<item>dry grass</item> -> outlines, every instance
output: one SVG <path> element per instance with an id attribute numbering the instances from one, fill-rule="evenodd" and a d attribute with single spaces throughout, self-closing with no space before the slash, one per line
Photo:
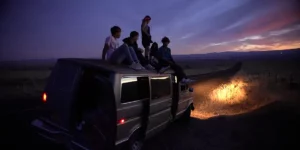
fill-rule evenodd
<path id="1" fill-rule="evenodd" d="M 35 96 L 41 93 L 41 92 L 44 88 L 46 84 L 47 79 L 49 76 L 51 71 L 49 70 L 5 70 L 0 72 L 0 91 L 1 91 L 0 95 L 0 99 L 21 98 L 27 97 L 30 96 Z"/>
<path id="2" fill-rule="evenodd" d="M 21 98 L 31 96 L 38 96 L 43 90 L 46 84 L 47 79 L 52 71 L 46 67 L 44 69 L 40 68 L 36 69 L 28 69 L 28 66 L 27 69 L 21 70 L 4 70 L 0 71 L 0 99 L 15 98 Z M 230 63 L 220 61 L 213 63 L 213 61 L 208 61 L 200 60 L 196 62 L 191 62 L 184 60 L 178 60 L 178 63 L 185 68 L 188 75 L 192 75 L 196 74 L 207 73 L 219 68 L 223 68 L 228 67 Z"/>
<path id="3" fill-rule="evenodd" d="M 265 145 L 271 145 L 285 142 L 275 140 L 279 134 L 284 133 L 282 127 L 290 129 L 290 133 L 294 133 L 294 129 L 298 129 L 297 124 L 287 119 L 289 114 L 287 115 L 281 112 L 277 111 L 273 114 L 264 115 L 263 119 L 261 113 L 253 117 L 238 119 L 235 117 L 218 117 L 211 119 L 207 119 L 215 116 L 240 114 L 254 110 L 274 101 L 288 101 L 291 99 L 300 99 L 298 86 L 291 86 L 291 83 L 299 84 L 299 63 L 287 62 L 265 62 L 249 61 L 243 63 L 243 68 L 237 75 L 230 79 L 223 78 L 213 79 L 201 82 L 194 86 L 195 100 L 195 106 L 196 110 L 193 112 L 193 116 L 201 119 L 192 119 L 192 122 L 187 126 L 182 126 L 178 124 L 174 124 L 162 133 L 146 143 L 146 149 L 164 150 L 171 149 L 176 150 L 203 149 L 245 149 L 249 146 L 255 146 L 260 147 L 261 143 L 256 141 L 270 142 Z M 5 79 L 2 75 L 0 80 L 4 81 L 10 77 L 12 84 L 2 84 L 0 91 L 5 94 L 17 95 L 24 96 L 25 93 L 32 93 L 37 92 L 43 88 L 45 84 L 45 80 L 49 74 L 37 73 L 30 71 L 26 73 L 18 72 L 13 72 Z M 198 62 L 187 62 L 185 68 L 190 69 L 192 74 L 194 70 L 208 71 L 216 69 L 224 69 L 230 66 L 233 62 L 222 65 L 223 61 L 213 62 L 208 62 L 200 61 Z M 280 137 L 290 140 L 284 134 Z M 260 149 L 273 149 L 264 147 Z M 256 147 L 247 149 L 258 149 Z"/>

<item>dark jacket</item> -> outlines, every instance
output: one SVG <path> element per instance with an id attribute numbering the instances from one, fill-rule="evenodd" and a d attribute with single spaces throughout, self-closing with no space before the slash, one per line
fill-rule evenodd
<path id="1" fill-rule="evenodd" d="M 130 37 L 126 37 L 128 38 L 123 39 L 123 42 L 127 44 L 127 45 L 131 47 L 137 52 L 138 50 L 138 46 L 137 42 L 131 43 L 130 41 Z"/>
<path id="2" fill-rule="evenodd" d="M 143 55 L 141 51 L 140 52 L 138 46 L 137 42 L 131 43 L 130 41 L 130 37 L 126 37 L 128 38 L 123 39 L 123 42 L 127 44 L 128 46 L 133 48 L 136 54 L 138 59 L 139 59 L 141 65 L 144 66 L 148 65 L 149 64 L 147 60 Z"/>
<path id="3" fill-rule="evenodd" d="M 162 46 L 158 49 L 158 53 L 157 51 L 159 57 L 165 60 L 174 62 L 173 58 L 171 54 L 171 49 L 167 47 Z"/>

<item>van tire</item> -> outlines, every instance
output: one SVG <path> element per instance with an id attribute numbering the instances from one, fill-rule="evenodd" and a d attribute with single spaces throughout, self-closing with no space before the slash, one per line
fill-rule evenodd
<path id="1" fill-rule="evenodd" d="M 185 111 L 183 114 L 182 118 L 181 119 L 183 122 L 188 123 L 190 121 L 191 115 L 191 106 L 189 106 Z"/>
<path id="2" fill-rule="evenodd" d="M 128 143 L 126 149 L 127 150 L 141 150 L 143 146 L 144 142 L 144 141 L 140 133 L 141 132 L 137 132 L 135 133 L 129 138 Z"/>

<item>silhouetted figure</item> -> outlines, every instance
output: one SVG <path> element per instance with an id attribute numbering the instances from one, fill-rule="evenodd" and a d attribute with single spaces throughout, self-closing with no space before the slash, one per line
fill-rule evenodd
<path id="1" fill-rule="evenodd" d="M 121 34 L 121 28 L 117 26 L 114 26 L 110 29 L 111 35 L 106 38 L 105 41 L 105 42 L 102 54 L 102 60 L 108 60 L 113 52 L 113 51 L 119 47 L 119 43 L 118 43 L 117 39 L 120 38 Z"/>
<path id="2" fill-rule="evenodd" d="M 116 38 L 118 38 L 120 37 L 121 29 L 118 27 L 116 26 L 111 29 L 112 37 L 108 37 L 105 45 L 102 57 L 104 58 L 106 53 L 108 61 L 114 64 L 124 64 L 129 65 L 129 67 L 136 70 L 141 70 L 146 68 L 142 67 L 139 61 L 135 52 L 132 47 L 125 43 L 124 43 L 119 47 L 115 45 L 117 45 Z M 135 41 L 138 39 L 134 39 Z"/>
<path id="3" fill-rule="evenodd" d="M 138 47 L 137 41 L 139 37 L 139 33 L 135 31 L 133 31 L 130 33 L 130 37 L 128 37 L 124 39 L 123 38 L 123 42 L 127 44 L 128 46 L 133 48 L 141 65 L 146 68 L 150 70 L 154 70 L 154 67 L 150 65 L 148 60 L 143 56 L 143 50 Z"/>
<path id="4" fill-rule="evenodd" d="M 179 81 L 183 83 L 189 83 L 193 81 L 189 79 L 188 79 L 185 73 L 181 67 L 175 63 L 175 62 L 171 54 L 171 50 L 168 46 L 168 45 L 170 42 L 169 38 L 165 37 L 162 40 L 163 45 L 159 48 L 156 55 L 159 62 L 159 63 L 162 67 L 159 72 L 163 72 L 170 68 L 174 70 L 176 75 L 177 75 Z"/>
<path id="5" fill-rule="evenodd" d="M 141 27 L 142 39 L 142 44 L 145 49 L 145 57 L 148 61 L 149 59 L 149 54 L 150 48 L 150 44 L 153 43 L 151 37 L 150 29 L 149 24 L 151 20 L 151 17 L 147 15 L 147 17 L 146 15 L 142 21 Z"/>

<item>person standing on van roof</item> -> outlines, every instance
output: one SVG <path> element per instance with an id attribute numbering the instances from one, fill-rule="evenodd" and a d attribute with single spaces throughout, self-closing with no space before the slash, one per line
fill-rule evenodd
<path id="1" fill-rule="evenodd" d="M 141 27 L 142 39 L 142 44 L 145 49 L 145 57 L 148 61 L 149 59 L 149 54 L 150 48 L 149 48 L 151 43 L 153 43 L 151 37 L 149 24 L 151 20 L 151 17 L 147 15 L 147 17 L 146 15 L 142 21 Z"/>
<path id="2" fill-rule="evenodd" d="M 163 37 L 162 40 L 163 45 L 159 48 L 156 55 L 159 61 L 159 63 L 162 67 L 163 68 L 159 71 L 162 72 L 163 72 L 170 68 L 174 70 L 175 74 L 178 76 L 178 80 L 183 83 L 189 83 L 193 82 L 192 80 L 188 79 L 183 69 L 178 65 L 176 63 L 173 58 L 171 54 L 171 50 L 168 46 L 170 42 L 169 38 L 167 37 Z"/>
<path id="3" fill-rule="evenodd" d="M 119 47 L 119 43 L 118 43 L 117 39 L 120 38 L 121 34 L 121 28 L 117 26 L 114 26 L 110 29 L 111 35 L 106 38 L 105 41 L 105 42 L 102 54 L 102 60 L 108 60 L 113 52 L 113 51 Z"/>
<path id="4" fill-rule="evenodd" d="M 147 69 L 152 70 L 156 69 L 155 68 L 149 64 L 149 63 L 145 57 L 144 57 L 142 53 L 143 53 L 143 50 L 138 47 L 137 41 L 139 37 L 139 33 L 135 31 L 133 31 L 130 33 L 130 37 L 128 37 L 124 39 L 123 38 L 123 42 L 127 44 L 129 47 L 133 48 L 141 65 Z"/>
<path id="5" fill-rule="evenodd" d="M 109 59 L 110 62 L 114 64 L 124 64 L 129 65 L 130 68 L 137 70 L 144 70 L 145 68 L 141 65 L 133 48 L 129 44 L 124 41 L 124 43 L 119 47 L 115 50 L 114 50 Z M 128 43 L 132 44 L 132 42 L 136 41 L 138 37 L 133 37 L 131 41 Z"/>

